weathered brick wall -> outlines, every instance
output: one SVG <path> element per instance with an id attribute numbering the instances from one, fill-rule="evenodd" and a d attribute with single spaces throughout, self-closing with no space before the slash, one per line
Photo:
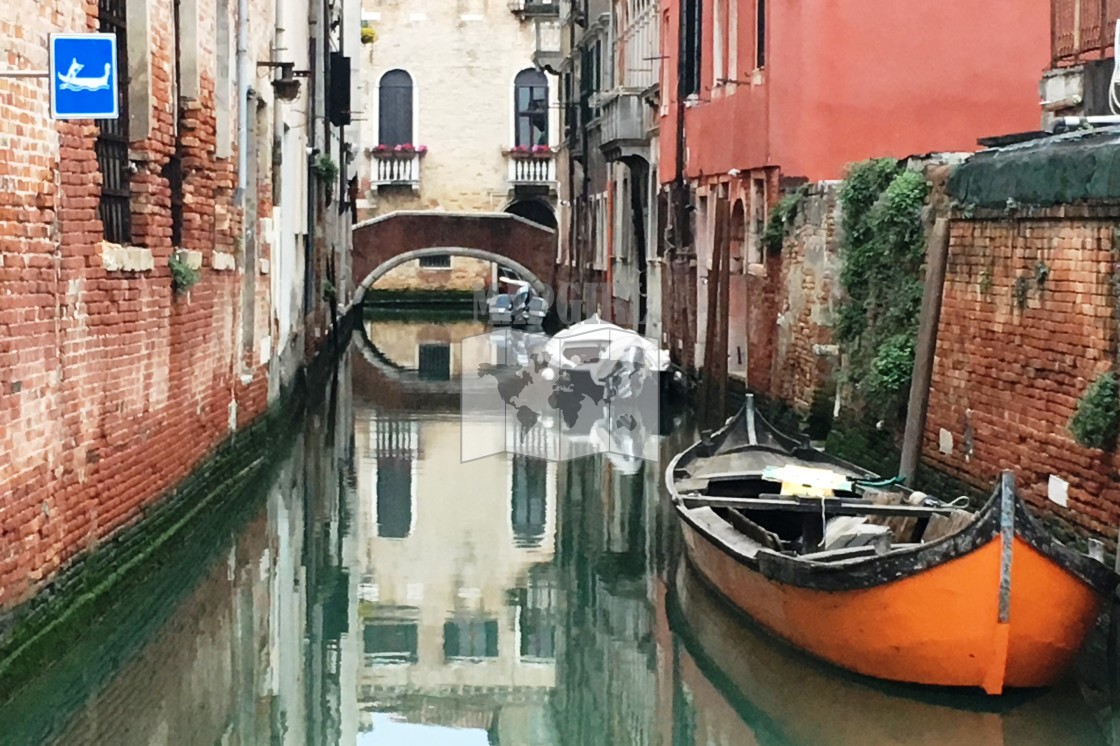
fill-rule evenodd
<path id="1" fill-rule="evenodd" d="M 1117 309 L 1113 285 L 1116 271 L 1115 236 L 1120 206 L 975 214 L 971 219 L 958 215 L 951 225 L 950 248 L 924 448 L 927 464 L 988 492 L 1003 469 L 1015 470 L 1022 493 L 1036 506 L 1052 512 L 1085 530 L 1114 537 L 1120 510 L 1120 483 L 1116 482 L 1115 454 L 1080 448 L 1067 428 L 1079 398 L 1093 379 L 1113 366 L 1117 342 Z M 1051 474 L 1069 483 L 1068 509 L 1047 500 Z"/>
<path id="2" fill-rule="evenodd" d="M 108 269 L 123 253 L 103 241 L 98 209 L 100 178 L 94 147 L 98 130 L 91 122 L 50 123 L 46 83 L 36 80 L 0 79 L 0 347 L 0 613 L 24 600 L 80 553 L 99 544 L 136 519 L 155 498 L 183 478 L 236 423 L 243 424 L 265 408 L 268 378 L 259 368 L 248 385 L 240 376 L 240 274 L 213 268 L 214 249 L 234 250 L 241 223 L 233 199 L 236 158 L 214 158 L 214 63 L 203 44 L 199 99 L 185 107 L 182 140 L 186 167 L 183 247 L 203 252 L 202 280 L 183 296 L 173 295 L 168 262 L 172 252 L 170 188 L 165 169 L 175 149 L 171 0 L 151 0 L 151 132 L 132 143 L 133 244 L 151 268 L 139 271 Z M 59 0 L 18 0 L 0 27 L 5 67 L 46 69 L 48 33 L 96 29 L 97 3 L 76 4 Z M 258 278 L 256 324 L 253 353 L 268 334 L 268 278 Z M 200 39 L 213 39 L 213 4 L 200 3 Z M 270 192 L 268 171 L 261 171 L 262 196 Z M 262 198 L 259 215 L 269 215 L 272 206 Z M 259 354 L 251 355 L 250 367 L 258 367 Z"/>
<path id="3" fill-rule="evenodd" d="M 777 262 L 770 258 L 768 271 L 778 270 L 773 298 L 775 307 L 753 306 L 751 312 L 776 313 L 770 369 L 770 386 L 763 392 L 780 399 L 803 411 L 809 408 L 816 392 L 826 385 L 836 371 L 837 356 L 831 353 L 833 320 L 842 295 L 839 279 L 841 269 L 838 248 L 840 222 L 839 183 L 829 182 L 811 185 L 802 203 Z"/>

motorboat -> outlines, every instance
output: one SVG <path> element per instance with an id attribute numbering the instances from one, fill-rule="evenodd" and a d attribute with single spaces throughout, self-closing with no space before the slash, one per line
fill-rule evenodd
<path id="1" fill-rule="evenodd" d="M 637 398 L 651 379 L 659 379 L 670 367 L 669 351 L 635 332 L 605 321 L 596 313 L 591 318 L 559 332 L 551 338 L 545 347 L 552 378 L 568 380 L 579 389 L 596 399 L 608 401 Z"/>
<path id="2" fill-rule="evenodd" d="M 499 293 L 488 299 L 488 307 L 490 322 L 493 326 L 518 326 L 532 328 L 541 328 L 549 310 L 548 302 L 532 288 L 530 283 L 503 276 L 500 281 L 510 288 L 510 292 Z"/>

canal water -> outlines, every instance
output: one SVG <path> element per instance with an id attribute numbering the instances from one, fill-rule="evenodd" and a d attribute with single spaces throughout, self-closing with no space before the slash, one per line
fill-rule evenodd
<path id="1" fill-rule="evenodd" d="M 463 463 L 458 398 L 459 340 L 485 331 L 479 324 L 368 321 L 343 358 L 325 402 L 311 411 L 270 483 L 251 494 L 228 496 L 245 509 L 204 521 L 134 586 L 58 648 L 54 662 L 13 692 L 0 692 L 0 743 L 135 746 L 156 744 L 428 746 L 688 746 L 928 744 L 1006 745 L 1106 744 L 1109 725 L 1074 682 L 1050 691 L 1001 698 L 895 687 L 845 675 L 779 645 L 728 610 L 679 559 L 677 530 L 661 490 L 661 468 L 691 437 L 686 411 L 677 415 L 675 433 L 660 442 L 661 466 L 648 461 L 638 469 L 601 456 L 557 464 L 505 455 Z"/>

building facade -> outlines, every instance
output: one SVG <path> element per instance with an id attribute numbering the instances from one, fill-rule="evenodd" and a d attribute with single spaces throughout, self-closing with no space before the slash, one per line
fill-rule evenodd
<path id="1" fill-rule="evenodd" d="M 0 76 L 0 252 L 0 496 L 0 639 L 7 613 L 138 517 L 185 477 L 218 443 L 262 413 L 321 341 L 346 294 L 323 293 L 326 283 L 346 287 L 350 217 L 343 130 L 348 109 L 349 73 L 347 27 L 347 9 L 336 1 L 308 7 L 293 0 L 105 0 L 92 4 L 19 0 L 0 24 L 5 69 Z M 52 121 L 46 72 L 50 34 L 98 32 L 116 35 L 119 119 Z"/>
<path id="2" fill-rule="evenodd" d="M 656 251 L 657 221 L 657 115 L 660 88 L 659 31 L 657 4 L 643 0 L 594 0 L 590 2 L 561 2 L 559 19 L 538 29 L 536 61 L 542 68 L 555 71 L 561 77 L 563 142 L 558 159 L 561 173 L 561 314 L 565 321 L 577 321 L 594 313 L 652 336 L 660 336 L 659 259 Z"/>
<path id="3" fill-rule="evenodd" d="M 552 3 L 529 1 L 511 4 L 476 1 L 415 7 L 392 0 L 364 0 L 362 15 L 369 43 L 361 57 L 363 146 L 360 163 L 359 216 L 371 220 L 399 211 L 439 211 L 465 214 L 507 212 L 555 229 L 557 175 L 555 149 L 558 140 L 557 87 L 552 77 L 533 67 L 534 19 L 556 14 Z M 377 283 L 377 289 L 447 288 L 465 290 L 494 279 L 491 263 L 463 257 L 428 257 L 398 268 Z"/>

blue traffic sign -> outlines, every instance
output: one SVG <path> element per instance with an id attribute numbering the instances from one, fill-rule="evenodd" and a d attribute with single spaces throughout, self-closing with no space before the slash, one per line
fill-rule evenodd
<path id="1" fill-rule="evenodd" d="M 50 39 L 51 119 L 116 119 L 119 115 L 117 51 L 116 35 L 111 34 L 88 33 L 84 34 L 54 34 Z"/>

